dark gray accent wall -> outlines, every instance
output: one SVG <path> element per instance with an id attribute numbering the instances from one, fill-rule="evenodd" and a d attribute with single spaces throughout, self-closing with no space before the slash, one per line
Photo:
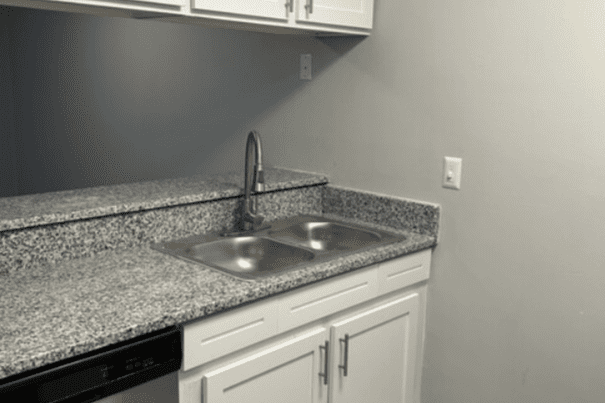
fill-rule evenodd
<path id="1" fill-rule="evenodd" d="M 15 129 L 14 94 L 13 90 L 10 58 L 9 49 L 9 43 L 6 39 L 9 33 L 9 29 L 8 25 L 14 12 L 11 8 L 0 7 L 0 140 L 0 195 L 5 194 L 18 194 L 18 178 L 19 174 L 16 168 Z"/>
<path id="2" fill-rule="evenodd" d="M 306 84 L 298 79 L 298 54 L 305 52 L 313 53 L 320 44 L 315 38 L 286 36 L 206 28 L 155 21 L 104 17 L 6 7 L 0 7 L 2 21 L 0 90 L 2 94 L 1 113 L 3 150 L 0 169 L 5 177 L 0 185 L 0 197 L 209 173 L 243 168 L 245 135 L 254 119 Z M 316 74 L 322 67 L 320 62 L 315 68 Z"/>

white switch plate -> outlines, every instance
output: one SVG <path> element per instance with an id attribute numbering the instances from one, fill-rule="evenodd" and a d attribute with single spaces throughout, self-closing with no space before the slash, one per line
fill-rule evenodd
<path id="1" fill-rule="evenodd" d="M 312 78 L 312 55 L 310 54 L 301 54 L 300 57 L 300 80 L 311 80 Z"/>
<path id="2" fill-rule="evenodd" d="M 443 177 L 442 187 L 449 188 L 453 189 L 460 190 L 461 174 L 461 169 L 462 159 L 460 158 L 444 156 Z"/>

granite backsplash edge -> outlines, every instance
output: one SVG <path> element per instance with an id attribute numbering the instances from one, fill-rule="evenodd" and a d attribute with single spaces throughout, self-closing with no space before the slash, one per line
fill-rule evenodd
<path id="1" fill-rule="evenodd" d="M 41 267 L 79 258 L 95 256 L 105 252 L 120 251 L 153 243 L 197 234 L 234 230 L 240 221 L 241 209 L 244 198 L 240 196 L 146 210 L 116 214 L 44 225 L 0 232 L 0 275 L 36 267 Z M 258 195 L 258 211 L 269 221 L 299 214 L 321 214 L 322 185 L 315 184 L 306 186 L 269 192 Z"/>
<path id="2" fill-rule="evenodd" d="M 329 184 L 323 188 L 322 203 L 322 210 L 324 214 L 337 216 L 362 222 L 366 222 L 396 229 L 405 230 L 424 235 L 428 235 L 438 239 L 441 210 L 441 206 L 436 204 L 354 189 Z"/>
<path id="3" fill-rule="evenodd" d="M 197 175 L 189 177 L 149 181 L 71 190 L 0 198 L 0 231 L 13 230 L 65 222 L 154 209 L 242 196 L 243 192 L 243 173 L 226 173 L 209 176 Z M 326 175 L 274 167 L 265 167 L 265 191 L 270 192 L 308 186 L 327 184 L 328 180 Z"/>

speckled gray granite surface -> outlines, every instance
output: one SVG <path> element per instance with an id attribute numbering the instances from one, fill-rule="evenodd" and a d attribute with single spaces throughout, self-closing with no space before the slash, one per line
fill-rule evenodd
<path id="1" fill-rule="evenodd" d="M 260 199 L 260 208 L 266 211 L 268 221 L 300 213 L 323 214 L 345 221 L 400 233 L 406 236 L 405 241 L 369 248 L 321 263 L 307 265 L 283 274 L 253 281 L 245 281 L 223 274 L 203 265 L 186 262 L 150 249 L 148 243 L 231 225 L 237 218 L 237 199 L 227 200 L 231 206 L 216 206 L 214 210 L 189 212 L 186 206 L 166 208 L 167 215 L 143 217 L 126 214 L 103 218 L 106 232 L 95 226 L 68 234 L 58 233 L 55 240 L 47 240 L 49 252 L 61 255 L 80 248 L 83 256 L 67 260 L 49 260 L 29 265 L 26 269 L 0 274 L 0 379 L 173 325 L 200 318 L 371 264 L 431 247 L 436 245 L 439 215 L 439 206 L 426 204 L 431 212 L 422 213 L 422 203 L 333 187 L 313 186 L 267 194 Z M 112 244 L 114 237 L 122 237 L 117 243 L 128 242 L 128 249 L 105 248 L 88 257 L 85 251 L 99 244 Z M 65 243 L 70 245 L 55 253 L 52 245 Z M 83 241 L 76 241 L 77 234 L 92 233 Z M 403 214 L 411 223 L 398 219 L 393 211 Z M 38 242 L 41 238 L 37 235 L 27 242 Z M 421 212 L 422 218 L 415 217 L 411 211 Z M 128 215 L 133 222 L 122 221 Z M 353 199 L 364 205 L 356 207 Z M 365 215 L 358 210 L 370 211 Z M 153 214 L 155 210 L 143 213 Z"/>
<path id="2" fill-rule="evenodd" d="M 249 302 L 371 264 L 433 246 L 436 242 L 435 237 L 404 231 L 397 231 L 407 236 L 404 241 L 351 254 L 322 263 L 308 266 L 276 276 L 253 281 L 241 281 L 202 265 L 183 261 L 145 247 L 135 248 L 120 252 L 105 252 L 94 257 L 72 260 L 50 267 L 40 267 L 6 276 L 0 280 L 0 317 L 3 323 L 0 329 L 0 379 L 24 371 L 68 358 L 175 324 L 179 324 L 225 310 Z"/>
<path id="3" fill-rule="evenodd" d="M 342 217 L 380 224 L 393 228 L 406 230 L 437 237 L 439 228 L 440 214 L 440 207 L 436 204 L 389 196 L 329 185 L 323 188 L 322 204 L 324 213 L 331 213 Z"/>
<path id="4" fill-rule="evenodd" d="M 243 195 L 243 173 L 228 173 L 209 177 L 199 175 L 191 177 L 161 180 L 56 192 L 0 198 L 0 231 L 30 227 L 136 211 L 200 202 Z M 327 178 L 319 174 L 313 174 L 278 168 L 265 168 L 266 192 L 309 185 L 327 183 Z"/>
<path id="5" fill-rule="evenodd" d="M 122 250 L 155 242 L 197 234 L 231 230 L 239 223 L 243 198 L 239 197 L 194 203 L 178 206 L 119 214 L 111 216 L 101 217 L 0 232 L 0 274 L 25 270 L 41 265 L 94 255 L 105 250 Z M 321 213 L 322 186 L 313 186 L 301 187 L 258 195 L 258 210 L 268 221 L 298 214 Z"/>

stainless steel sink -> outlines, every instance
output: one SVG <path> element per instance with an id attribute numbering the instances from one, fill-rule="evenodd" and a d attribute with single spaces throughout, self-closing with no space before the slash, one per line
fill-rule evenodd
<path id="1" fill-rule="evenodd" d="M 253 279 L 284 272 L 299 267 L 305 263 L 315 263 L 359 250 L 369 246 L 376 246 L 404 240 L 404 236 L 384 231 L 366 228 L 322 217 L 303 215 L 271 222 L 269 228 L 253 231 L 230 233 L 228 237 L 217 234 L 198 235 L 182 239 L 153 244 L 152 248 L 189 261 L 198 262 L 243 279 Z"/>
<path id="2" fill-rule="evenodd" d="M 265 276 L 284 269 L 291 268 L 300 263 L 312 260 L 316 255 L 311 251 L 273 240 L 254 236 L 239 236 L 201 243 L 167 243 L 167 248 L 174 247 L 168 252 L 172 254 L 199 262 L 244 278 L 253 278 Z"/>
<path id="3" fill-rule="evenodd" d="M 362 230 L 332 222 L 318 221 L 313 222 L 305 222 L 293 225 L 277 231 L 269 231 L 269 235 L 277 239 L 288 240 L 292 242 L 299 243 L 306 247 L 316 250 L 325 251 L 331 251 L 335 250 L 342 251 L 354 250 L 381 241 L 381 235 L 372 231 Z"/>

